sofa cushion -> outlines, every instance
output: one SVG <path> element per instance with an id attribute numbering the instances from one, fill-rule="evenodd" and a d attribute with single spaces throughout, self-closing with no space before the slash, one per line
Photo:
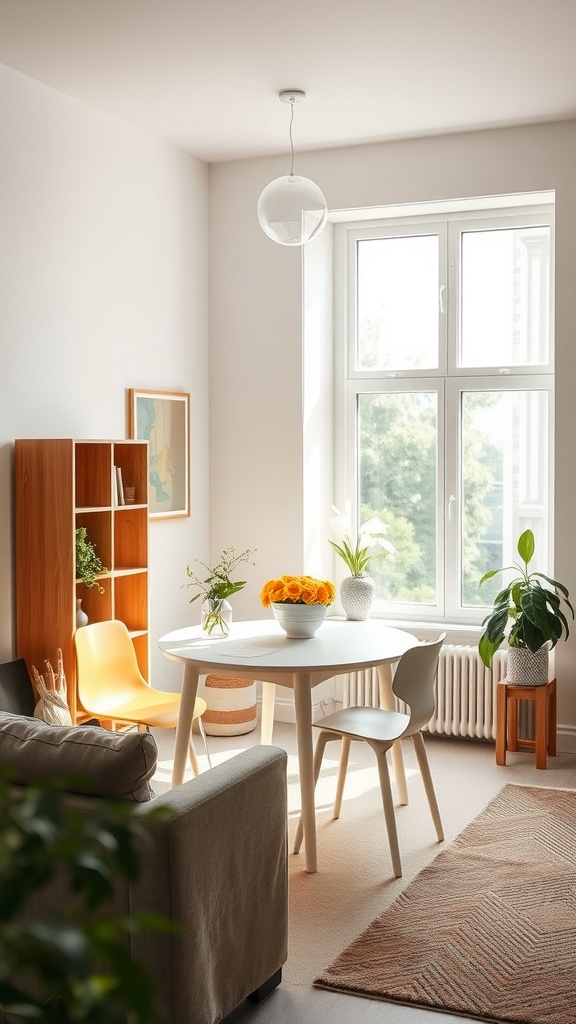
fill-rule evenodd
<path id="1" fill-rule="evenodd" d="M 157 746 L 154 737 L 148 733 L 115 733 L 97 726 L 74 727 L 49 725 L 40 720 L 0 712 L 0 768 L 12 767 L 16 784 L 26 784 L 49 777 L 66 777 L 67 791 L 93 796 L 142 802 L 149 800 L 154 795 L 149 784 L 156 768 Z"/>
<path id="2" fill-rule="evenodd" d="M 0 709 L 5 712 L 33 717 L 35 708 L 35 698 L 32 684 L 25 660 L 22 658 L 11 662 L 0 664 Z"/>

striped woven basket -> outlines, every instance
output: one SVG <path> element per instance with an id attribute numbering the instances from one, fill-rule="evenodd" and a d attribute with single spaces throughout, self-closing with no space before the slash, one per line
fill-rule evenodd
<path id="1" fill-rule="evenodd" d="M 256 682 L 245 678 L 216 675 L 211 674 L 206 677 L 204 697 L 207 708 L 202 718 L 206 734 L 211 735 L 238 735 L 247 733 L 253 730 L 257 724 L 256 693 Z"/>

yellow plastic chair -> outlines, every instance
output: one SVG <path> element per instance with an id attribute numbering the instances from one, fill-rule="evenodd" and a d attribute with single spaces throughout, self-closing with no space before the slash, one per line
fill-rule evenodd
<path id="1" fill-rule="evenodd" d="M 107 620 L 86 625 L 77 629 L 74 637 L 76 656 L 78 701 L 84 711 L 102 722 L 111 722 L 112 726 L 134 724 L 144 731 L 152 727 L 177 727 L 181 697 L 179 693 L 161 691 L 150 686 L 141 675 L 134 647 L 126 625 L 120 620 Z M 193 721 L 197 721 L 210 768 L 211 764 L 201 717 L 206 710 L 206 702 L 197 696 L 193 713 Z M 200 771 L 192 740 L 190 736 L 189 754 L 192 771 L 196 777 Z"/>
<path id="2" fill-rule="evenodd" d="M 434 686 L 440 652 L 445 636 L 444 632 L 436 641 L 422 644 L 407 651 L 399 661 L 393 680 L 393 693 L 409 707 L 410 714 L 363 706 L 354 706 L 337 711 L 313 724 L 320 730 L 314 754 L 314 777 L 316 783 L 320 773 L 323 755 L 327 743 L 332 740 L 341 740 L 341 752 L 333 817 L 339 819 L 351 740 L 363 740 L 371 746 L 376 754 L 382 799 L 393 867 L 395 877 L 401 877 L 402 871 L 394 807 L 386 753 L 396 741 L 404 737 L 410 737 L 413 743 L 438 841 L 444 838 L 443 829 L 421 730 L 430 720 L 434 712 L 435 702 Z M 298 854 L 303 836 L 303 826 L 300 818 L 295 839 L 294 852 Z"/>

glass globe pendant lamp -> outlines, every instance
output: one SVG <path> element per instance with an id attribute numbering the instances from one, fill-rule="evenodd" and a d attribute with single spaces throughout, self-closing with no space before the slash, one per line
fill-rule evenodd
<path id="1" fill-rule="evenodd" d="M 272 240 L 280 244 L 293 246 L 305 244 L 317 235 L 325 225 L 327 217 L 327 206 L 325 198 L 319 187 L 310 179 L 294 174 L 294 150 L 292 138 L 292 125 L 294 114 L 294 104 L 304 99 L 305 93 L 300 90 L 287 90 L 279 94 L 281 101 L 291 104 L 290 132 L 291 162 L 290 174 L 273 180 L 263 189 L 258 202 L 258 219 L 263 230 Z"/>

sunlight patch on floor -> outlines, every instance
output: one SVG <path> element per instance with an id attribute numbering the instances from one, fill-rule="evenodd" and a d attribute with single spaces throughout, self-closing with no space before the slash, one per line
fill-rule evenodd
<path id="1" fill-rule="evenodd" d="M 376 764 L 364 767 L 354 767 L 348 766 L 343 798 L 343 803 L 354 800 L 371 791 L 379 791 L 380 787 Z M 315 805 L 317 811 L 332 808 L 335 799 L 338 767 L 338 760 L 324 756 L 322 771 L 315 790 Z M 296 764 L 296 773 L 293 785 L 289 787 L 289 813 L 300 809 L 300 795 Z M 419 774 L 417 770 L 406 767 L 405 771 L 407 780 Z M 392 790 L 395 796 L 394 778 L 391 771 Z"/>
<path id="2" fill-rule="evenodd" d="M 348 767 L 343 801 L 352 801 L 373 790 L 379 790 L 379 780 L 375 761 L 370 761 L 365 765 L 354 764 L 352 757 Z M 315 802 L 317 812 L 332 808 L 335 796 L 339 757 L 339 749 L 334 746 L 334 755 L 329 754 L 329 746 L 324 755 L 321 773 L 316 789 Z M 297 754 L 289 753 L 287 767 L 288 797 L 288 815 L 293 816 L 300 813 L 301 805 Z M 163 789 L 171 787 L 173 763 L 172 756 L 158 759 L 154 782 Z M 246 748 L 239 736 L 236 745 L 220 751 L 209 750 L 213 767 L 225 762 Z M 201 773 L 209 768 L 206 756 L 195 745 Z M 419 775 L 418 770 L 405 765 L 407 779 Z M 188 781 L 193 778 L 188 760 L 183 781 Z M 391 770 L 392 787 L 394 793 L 394 776 Z"/>

